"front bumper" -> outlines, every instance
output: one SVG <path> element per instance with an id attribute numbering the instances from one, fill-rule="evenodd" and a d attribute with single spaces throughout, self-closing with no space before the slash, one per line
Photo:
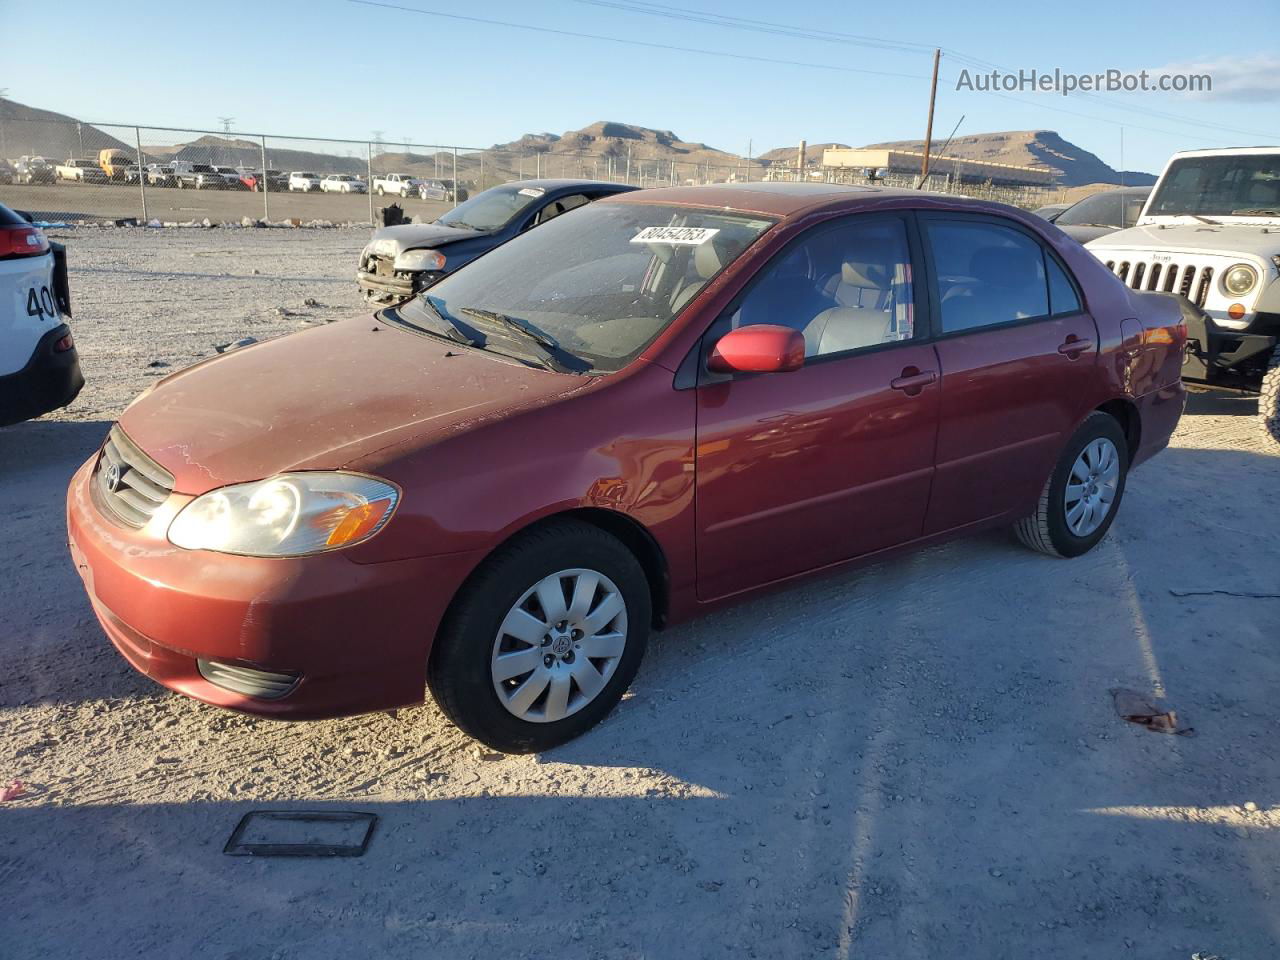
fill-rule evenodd
<path id="1" fill-rule="evenodd" d="M 75 347 L 61 352 L 55 350 L 56 343 L 71 332 L 67 324 L 62 324 L 43 335 L 26 366 L 17 372 L 0 377 L 0 426 L 22 422 L 68 405 L 76 398 L 84 384 Z"/>
<path id="2" fill-rule="evenodd" d="M 210 704 L 282 719 L 312 719 L 388 709 L 423 700 L 426 662 L 441 617 L 476 557 L 459 554 L 360 565 L 338 552 L 303 558 L 249 558 L 175 548 L 165 537 L 169 522 L 191 498 L 173 493 L 140 530 L 123 527 L 106 518 L 94 504 L 90 487 L 97 454 L 73 476 L 66 501 L 69 550 L 101 625 L 117 649 L 138 670 L 171 690 Z M 234 671 L 210 671 L 208 662 L 296 678 L 282 695 L 252 696 L 208 678 L 233 675 Z"/>

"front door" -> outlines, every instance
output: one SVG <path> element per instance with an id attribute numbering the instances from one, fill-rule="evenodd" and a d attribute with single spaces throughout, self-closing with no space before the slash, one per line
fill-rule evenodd
<path id="1" fill-rule="evenodd" d="M 704 371 L 697 392 L 696 503 L 698 594 L 706 601 L 920 537 L 930 490 L 939 408 L 938 364 L 924 324 L 918 324 L 907 222 L 897 217 L 861 216 L 814 228 L 774 258 L 707 335 L 705 350 L 728 330 L 753 323 L 783 324 L 805 333 L 806 364 L 795 372 L 717 377 Z"/>

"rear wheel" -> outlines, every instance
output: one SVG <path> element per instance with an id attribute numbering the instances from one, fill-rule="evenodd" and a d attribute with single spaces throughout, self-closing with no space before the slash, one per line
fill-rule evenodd
<path id="1" fill-rule="evenodd" d="M 545 750 L 575 738 L 599 722 L 621 698 L 636 673 L 647 642 L 651 613 L 649 586 L 637 559 L 617 540 L 592 525 L 565 520 L 522 535 L 492 556 L 460 592 L 437 638 L 428 667 L 428 685 L 444 713 L 467 734 L 498 750 L 514 754 Z"/>
<path id="2" fill-rule="evenodd" d="M 1015 523 L 1014 532 L 1023 544 L 1040 552 L 1059 557 L 1076 557 L 1093 548 L 1108 532 L 1124 493 L 1128 467 L 1127 441 L 1115 418 L 1101 412 L 1093 412 L 1071 438 L 1043 489 L 1035 513 Z"/>
<path id="3" fill-rule="evenodd" d="M 1280 346 L 1277 346 L 1272 355 L 1267 371 L 1263 377 L 1259 402 L 1259 419 L 1264 435 L 1273 442 L 1280 444 Z"/>

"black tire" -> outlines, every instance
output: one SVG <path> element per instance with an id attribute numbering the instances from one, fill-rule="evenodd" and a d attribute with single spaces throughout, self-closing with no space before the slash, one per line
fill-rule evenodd
<path id="1" fill-rule="evenodd" d="M 1267 370 L 1263 377 L 1259 399 L 1259 420 L 1264 436 L 1272 442 L 1280 444 L 1280 346 L 1277 346 L 1273 353 Z"/>
<path id="2" fill-rule="evenodd" d="M 377 186 L 375 191 L 378 196 L 384 196 L 384 189 L 382 185 Z"/>
<path id="3" fill-rule="evenodd" d="M 634 555 L 615 538 L 593 526 L 576 520 L 563 520 L 542 526 L 517 537 L 490 556 L 459 592 L 438 634 L 426 669 L 428 685 L 441 710 L 462 731 L 494 749 L 507 753 L 528 753 L 550 749 L 581 735 L 602 720 L 617 704 L 635 676 L 647 644 L 652 615 L 649 586 L 643 570 Z M 617 587 L 626 606 L 626 645 L 613 673 L 599 693 L 576 712 L 552 723 L 523 720 L 507 710 L 494 688 L 491 673 L 493 646 L 504 618 L 524 593 L 548 575 L 573 568 L 587 568 L 606 575 Z"/>
<path id="4" fill-rule="evenodd" d="M 1108 414 L 1096 411 L 1089 415 L 1066 445 L 1040 496 L 1035 512 L 1015 524 L 1012 531 L 1026 547 L 1052 556 L 1070 558 L 1086 553 L 1105 537 L 1119 509 L 1126 485 L 1129 462 L 1129 451 L 1124 433 L 1116 419 Z M 1111 441 L 1119 457 L 1119 475 L 1116 489 L 1109 511 L 1099 526 L 1086 536 L 1077 536 L 1068 527 L 1065 499 L 1068 480 L 1073 466 L 1084 449 L 1099 438 Z"/>

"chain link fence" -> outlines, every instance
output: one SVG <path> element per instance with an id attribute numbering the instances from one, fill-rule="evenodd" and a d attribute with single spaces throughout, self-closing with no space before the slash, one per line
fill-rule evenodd
<path id="1" fill-rule="evenodd" d="M 539 178 L 589 178 L 649 187 L 771 180 L 879 183 L 912 189 L 919 178 L 894 173 L 873 181 L 854 170 L 741 160 L 735 163 L 699 162 L 659 153 L 652 145 L 610 139 L 589 152 L 570 153 L 540 142 L 521 149 L 487 149 L 374 138 L 366 142 L 219 131 L 8 118 L 0 120 L 0 201 L 44 220 L 176 224 L 376 224 L 379 207 L 399 203 L 405 216 L 427 221 L 478 192 L 509 181 Z M 1061 192 L 1055 188 L 974 183 L 934 174 L 926 189 L 992 199 L 1030 208 L 1054 201 Z"/>

